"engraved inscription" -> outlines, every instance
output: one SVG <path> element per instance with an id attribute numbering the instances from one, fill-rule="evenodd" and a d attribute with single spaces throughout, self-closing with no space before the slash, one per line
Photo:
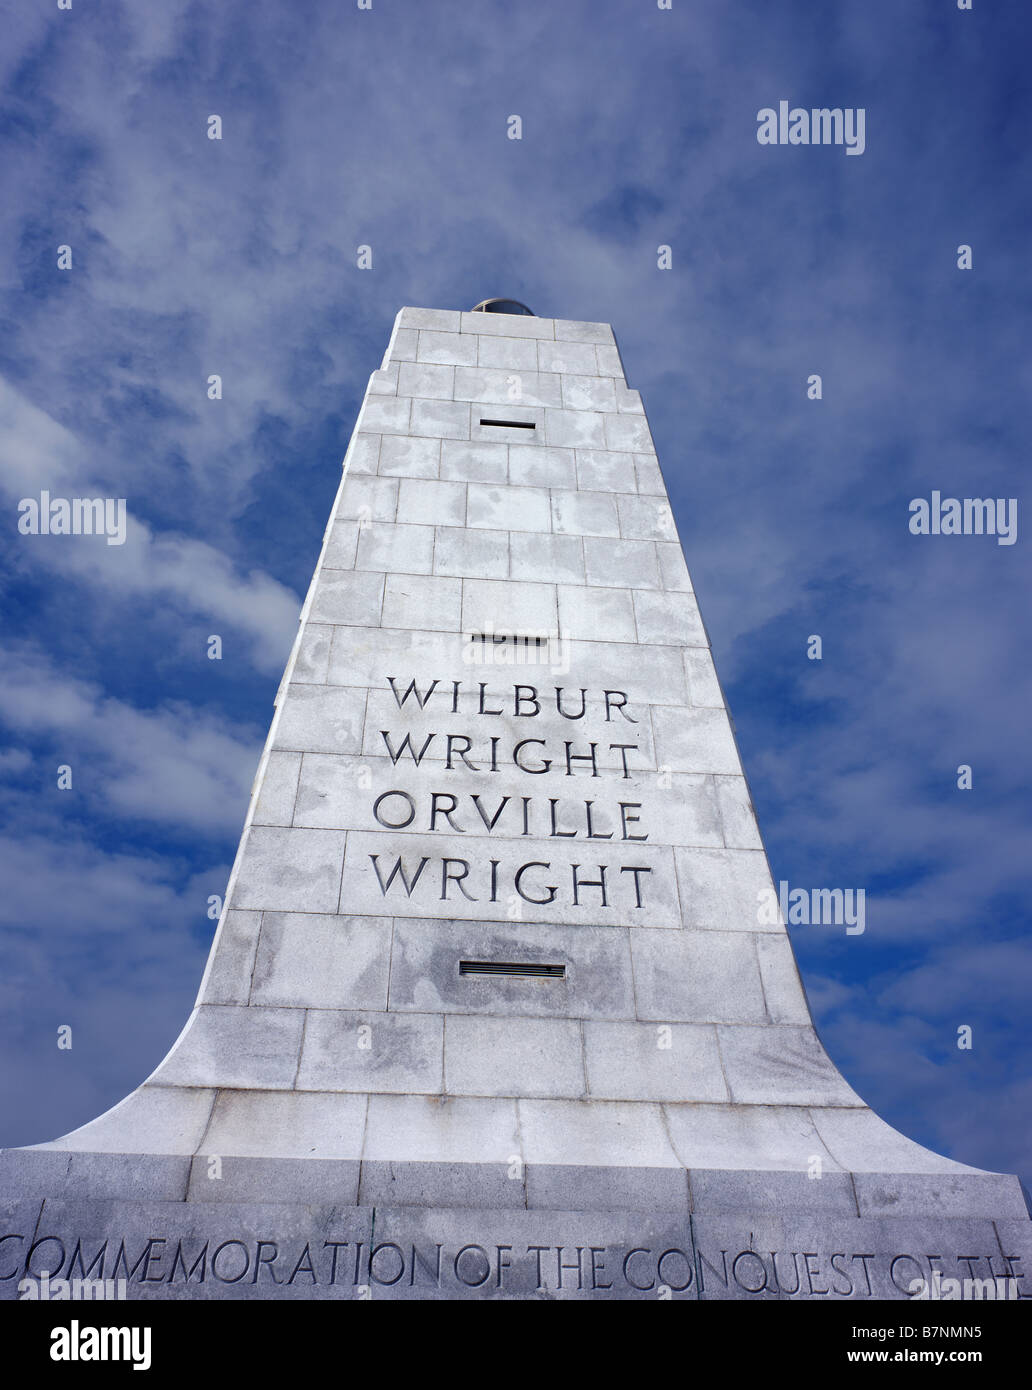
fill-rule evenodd
<path id="1" fill-rule="evenodd" d="M 669 859 L 653 845 L 643 797 L 642 713 L 633 709 L 626 692 L 516 683 L 502 690 L 485 682 L 386 676 L 393 708 L 406 720 L 401 729 L 385 718 L 373 754 L 380 784 L 371 787 L 367 816 L 386 836 L 355 828 L 349 840 L 346 874 L 349 898 L 366 906 L 370 895 L 412 909 L 439 911 L 442 903 L 461 915 L 532 916 L 536 909 L 569 910 L 571 920 L 632 924 L 655 904 L 676 925 Z M 596 716 L 589 731 L 579 737 L 574 734 L 592 710 Z M 656 875 L 667 878 L 666 890 L 653 890 Z M 461 716 L 464 722 L 457 728 L 448 716 Z M 359 853 L 365 858 L 364 874 L 358 868 Z M 522 850 L 518 841 L 536 842 Z"/>
<path id="2" fill-rule="evenodd" d="M 146 1237 L 91 1240 L 49 1233 L 34 1236 L 10 1231 L 0 1234 L 0 1286 L 17 1281 L 18 1297 L 39 1298 L 45 1285 L 51 1299 L 66 1297 L 74 1280 L 123 1280 L 140 1294 L 172 1294 L 179 1286 L 251 1286 L 272 1297 L 277 1290 L 327 1288 L 351 1297 L 359 1289 L 421 1288 L 474 1293 L 492 1291 L 707 1297 L 772 1297 L 841 1299 L 902 1298 L 923 1297 L 960 1298 L 973 1287 L 980 1298 L 1032 1299 L 1019 1256 L 974 1251 L 950 1256 L 918 1250 L 878 1254 L 871 1250 L 768 1250 L 730 1245 L 717 1249 L 660 1239 L 629 1245 L 516 1241 L 355 1240 L 311 1238 L 174 1237 L 155 1233 Z"/>

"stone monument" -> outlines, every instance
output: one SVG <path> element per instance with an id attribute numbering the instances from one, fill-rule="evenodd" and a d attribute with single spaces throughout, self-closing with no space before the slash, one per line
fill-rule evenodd
<path id="1" fill-rule="evenodd" d="M 816 1036 L 783 921 L 758 909 L 773 884 L 639 394 L 628 387 L 610 326 L 539 317 L 508 299 L 465 311 L 404 308 L 368 387 L 276 707 L 197 1005 L 166 1059 L 136 1091 L 101 1118 L 54 1142 L 0 1154 L 0 1285 L 6 1297 L 31 1296 L 32 1280 L 126 1279 L 129 1298 L 457 1298 L 904 1299 L 951 1281 L 978 1281 L 996 1297 L 1032 1296 L 1032 1228 L 1017 1178 L 968 1168 L 919 1147 L 877 1117 L 836 1070 Z"/>

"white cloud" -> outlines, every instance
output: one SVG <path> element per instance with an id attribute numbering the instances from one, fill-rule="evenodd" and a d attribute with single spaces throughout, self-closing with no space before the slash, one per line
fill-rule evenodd
<path id="1" fill-rule="evenodd" d="M 68 794 L 84 797 L 100 814 L 175 825 L 181 829 L 225 831 L 227 826 L 243 824 L 250 787 L 260 752 L 260 737 L 254 730 L 241 730 L 183 703 L 143 711 L 105 694 L 99 686 L 61 674 L 41 655 L 21 651 L 5 653 L 0 681 L 0 717 L 17 734 L 28 740 L 46 738 L 60 761 L 72 764 L 74 790 Z"/>
<path id="2" fill-rule="evenodd" d="M 32 535 L 16 537 L 21 555 L 55 574 L 53 582 L 107 588 L 109 603 L 154 599 L 175 604 L 185 619 L 201 617 L 217 632 L 234 631 L 245 635 L 255 667 L 270 674 L 282 671 L 297 625 L 300 599 L 286 587 L 256 567 L 243 576 L 224 555 L 205 542 L 178 534 L 156 533 L 133 513 L 131 497 L 126 544 L 110 547 L 103 538 Z M 24 398 L 8 384 L 0 381 L 0 456 L 5 461 L 0 483 L 14 531 L 17 502 L 23 497 L 38 497 L 43 489 L 55 496 L 92 497 L 106 495 L 88 475 L 80 460 L 86 451 L 74 435 Z"/>

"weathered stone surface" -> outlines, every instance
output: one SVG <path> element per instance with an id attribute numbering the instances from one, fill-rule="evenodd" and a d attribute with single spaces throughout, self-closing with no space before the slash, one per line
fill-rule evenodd
<path id="1" fill-rule="evenodd" d="M 1032 1295 L 1027 1268 L 1027 1221 L 858 1219 L 829 1212 L 805 1213 L 769 1203 L 761 1210 L 696 1214 L 657 1205 L 589 1211 L 568 1208 L 450 1207 L 418 1203 L 347 1205 L 326 1199 L 306 1203 L 117 1201 L 81 1197 L 0 1205 L 0 1298 L 26 1297 L 24 1280 L 121 1279 L 128 1299 L 615 1299 L 905 1301 L 938 1280 L 980 1281 L 968 1297 L 1025 1297 Z"/>

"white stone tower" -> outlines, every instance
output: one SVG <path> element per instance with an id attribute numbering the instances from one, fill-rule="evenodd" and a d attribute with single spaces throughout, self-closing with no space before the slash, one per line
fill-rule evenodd
<path id="1" fill-rule="evenodd" d="M 815 1034 L 784 925 L 758 910 L 772 880 L 639 394 L 628 388 L 610 326 L 537 317 L 510 301 L 490 301 L 474 312 L 404 308 L 365 396 L 284 680 L 197 1006 L 167 1058 L 138 1090 L 101 1118 L 56 1142 L 0 1157 L 5 1236 L 30 1273 L 122 1246 L 137 1296 L 373 1297 L 653 1297 L 661 1285 L 683 1298 L 903 1297 L 934 1269 L 1016 1281 L 1031 1257 L 1027 1212 L 1016 1178 L 974 1170 L 924 1150 L 880 1121 L 834 1068 Z"/>

